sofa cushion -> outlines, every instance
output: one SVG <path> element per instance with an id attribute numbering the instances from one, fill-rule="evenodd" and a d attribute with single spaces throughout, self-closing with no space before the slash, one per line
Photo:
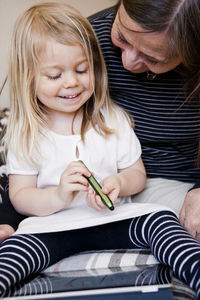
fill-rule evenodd
<path id="1" fill-rule="evenodd" d="M 2 109 L 4 110 L 0 110 L 0 141 L 1 139 L 0 147 L 0 201 L 1 203 L 3 198 L 5 186 L 7 184 L 8 180 L 8 178 L 6 174 L 5 157 L 5 152 L 4 148 L 2 144 L 2 139 L 5 133 L 6 128 L 8 119 L 9 111 L 9 109 Z"/>

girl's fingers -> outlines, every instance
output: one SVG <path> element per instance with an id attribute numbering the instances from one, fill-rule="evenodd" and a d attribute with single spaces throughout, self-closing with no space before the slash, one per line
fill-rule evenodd
<path id="1" fill-rule="evenodd" d="M 96 203 L 98 208 L 102 210 L 102 209 L 106 209 L 106 207 L 104 203 L 102 201 L 100 196 L 98 195 L 96 195 Z"/>
<path id="2" fill-rule="evenodd" d="M 99 196 L 91 189 L 89 189 L 87 197 L 87 202 L 88 206 L 97 210 L 101 210 L 105 208 L 106 208 L 101 199 L 100 196 Z"/>
<path id="3" fill-rule="evenodd" d="M 94 201 L 94 194 L 92 189 L 90 188 L 89 187 L 86 199 L 86 201 L 89 207 L 93 207 L 92 204 Z"/>
<path id="4" fill-rule="evenodd" d="M 63 183 L 64 184 L 68 184 L 79 183 L 83 185 L 88 187 L 89 184 L 88 183 L 87 179 L 79 173 L 77 173 L 73 175 L 64 176 L 63 175 L 61 179 Z"/>
<path id="5" fill-rule="evenodd" d="M 78 173 L 84 176 L 89 177 L 91 174 L 87 168 L 82 163 L 78 162 L 73 162 L 69 164 L 69 165 L 63 173 L 63 174 L 68 175 L 72 175 Z"/>
<path id="6" fill-rule="evenodd" d="M 87 193 L 88 187 L 86 186 L 78 183 L 74 183 L 72 184 L 68 184 L 67 191 L 69 192 L 73 192 L 78 191 L 76 192 L 82 191 L 86 191 Z"/>

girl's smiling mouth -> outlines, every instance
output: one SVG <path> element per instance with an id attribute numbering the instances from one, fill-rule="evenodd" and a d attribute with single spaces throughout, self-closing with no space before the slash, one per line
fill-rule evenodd
<path id="1" fill-rule="evenodd" d="M 78 94 L 71 95 L 61 96 L 57 96 L 62 99 L 71 100 L 75 99 L 81 95 L 81 93 L 76 93 Z"/>

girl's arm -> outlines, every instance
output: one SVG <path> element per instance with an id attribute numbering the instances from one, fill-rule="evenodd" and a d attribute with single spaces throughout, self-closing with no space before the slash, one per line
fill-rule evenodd
<path id="1" fill-rule="evenodd" d="M 143 190 L 146 183 L 146 173 L 141 156 L 133 165 L 125 169 L 121 170 L 118 171 L 120 172 L 116 175 L 119 177 L 120 181 L 120 191 L 118 196 L 127 196 L 135 194 Z"/>
<path id="2" fill-rule="evenodd" d="M 55 212 L 64 208 L 65 203 L 57 200 L 58 197 L 56 188 L 46 189 L 38 189 L 36 186 L 37 180 L 37 176 L 33 175 L 9 175 L 9 193 L 10 199 L 13 205 L 18 212 L 24 215 L 30 216 L 32 215 L 41 216 L 50 214 Z"/>
<path id="3" fill-rule="evenodd" d="M 73 200 L 78 191 L 87 191 L 88 187 L 88 183 L 86 178 L 83 176 L 87 177 L 91 175 L 87 168 L 79 163 L 73 161 L 61 175 L 60 182 L 58 186 L 51 188 L 43 189 L 37 188 L 37 175 L 9 175 L 9 193 L 10 199 L 13 205 L 18 212 L 25 215 L 31 216 L 43 216 L 51 214 L 61 210 L 69 206 Z"/>
<path id="4" fill-rule="evenodd" d="M 141 158 L 139 158 L 136 163 L 126 169 L 120 170 L 118 174 L 113 175 L 106 178 L 101 182 L 102 190 L 104 193 L 108 195 L 113 202 L 120 196 L 127 196 L 135 194 L 143 190 L 145 186 L 146 180 L 146 174 L 144 166 Z M 106 208 L 102 202 L 99 196 L 95 194 L 93 190 L 89 189 L 87 200 L 89 206 L 94 208 L 98 210 L 101 210 Z"/>

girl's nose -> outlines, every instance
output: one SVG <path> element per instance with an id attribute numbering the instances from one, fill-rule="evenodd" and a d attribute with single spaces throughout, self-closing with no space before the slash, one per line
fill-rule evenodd
<path id="1" fill-rule="evenodd" d="M 65 88 L 73 87 L 78 85 L 78 81 L 77 74 L 73 72 L 68 72 L 70 73 L 64 74 L 64 78 L 63 85 Z"/>

